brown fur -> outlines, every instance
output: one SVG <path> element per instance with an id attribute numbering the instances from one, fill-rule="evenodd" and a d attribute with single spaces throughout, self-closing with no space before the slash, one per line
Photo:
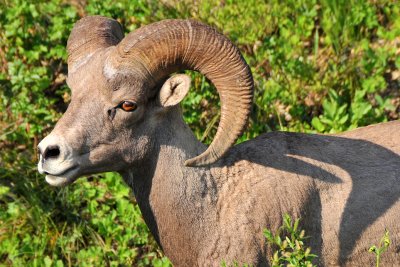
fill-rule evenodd
<path id="1" fill-rule="evenodd" d="M 366 249 L 379 241 L 386 227 L 390 231 L 393 244 L 382 260 L 383 266 L 395 266 L 400 264 L 399 246 L 399 223 L 397 215 L 400 211 L 400 155 L 400 148 L 397 134 L 400 129 L 400 121 L 360 129 L 338 136 L 311 135 L 279 132 L 266 134 L 232 148 L 229 155 L 210 168 L 188 168 L 183 166 L 183 159 L 192 156 L 176 143 L 181 139 L 174 134 L 165 140 L 175 140 L 157 146 L 157 161 L 148 159 L 145 167 L 131 170 L 124 174 L 125 180 L 132 185 L 146 221 L 167 254 L 177 266 L 218 266 L 223 259 L 229 262 L 251 263 L 257 266 L 266 265 L 267 252 L 261 230 L 267 227 L 276 230 L 281 223 L 282 214 L 287 213 L 295 217 L 301 217 L 303 226 L 310 237 L 311 249 L 319 255 L 318 265 L 333 266 L 367 266 L 374 258 Z"/>
<path id="2" fill-rule="evenodd" d="M 400 266 L 399 244 L 400 240 L 400 136 L 400 120 L 362 128 L 335 136 L 279 132 L 265 134 L 253 140 L 231 147 L 227 154 L 215 163 L 202 167 L 187 167 L 184 163 L 205 151 L 206 147 L 198 141 L 183 120 L 178 103 L 186 93 L 184 86 L 168 87 L 178 81 L 173 79 L 155 88 L 156 96 L 144 93 L 145 84 L 134 78 L 116 84 L 111 83 L 108 76 L 116 74 L 104 64 L 116 48 L 98 48 L 92 38 L 87 38 L 91 43 L 89 56 L 79 47 L 81 57 L 71 58 L 74 67 L 67 81 L 72 91 L 72 100 L 68 109 L 51 134 L 39 144 L 41 158 L 38 167 L 40 172 L 46 174 L 46 180 L 53 185 L 67 185 L 82 175 L 107 171 L 116 171 L 122 174 L 127 183 L 133 190 L 146 222 L 160 245 L 175 266 L 219 266 L 222 261 L 244 263 L 266 267 L 271 250 L 267 248 L 262 232 L 264 228 L 276 229 L 282 224 L 282 214 L 288 213 L 292 216 L 302 218 L 302 224 L 310 238 L 310 244 L 314 253 L 318 254 L 318 266 L 370 266 L 375 257 L 366 250 L 373 244 L 378 243 L 386 228 L 391 232 L 392 246 L 382 257 L 382 266 Z M 139 107 L 133 112 L 125 112 L 117 107 L 124 100 L 135 101 Z M 224 117 L 226 127 L 234 122 Z"/>

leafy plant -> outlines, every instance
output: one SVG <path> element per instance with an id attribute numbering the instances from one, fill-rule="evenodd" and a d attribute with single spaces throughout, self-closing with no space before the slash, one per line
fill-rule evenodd
<path id="1" fill-rule="evenodd" d="M 311 122 L 314 128 L 316 128 L 319 132 L 323 132 L 327 129 L 329 129 L 329 132 L 338 132 L 342 131 L 347 127 L 345 125 L 349 118 L 349 114 L 347 112 L 347 103 L 341 103 L 341 100 L 339 96 L 334 90 L 329 90 L 329 97 L 325 99 L 322 104 L 323 109 L 324 113 L 318 117 L 314 117 Z"/>
<path id="2" fill-rule="evenodd" d="M 376 266 L 379 267 L 381 255 L 387 250 L 391 243 L 391 241 L 389 236 L 389 232 L 386 228 L 384 235 L 380 241 L 380 242 L 378 246 L 374 245 L 370 247 L 368 251 L 375 254 L 376 258 Z"/>
<path id="3" fill-rule="evenodd" d="M 291 217 L 286 213 L 283 217 L 283 224 L 276 233 L 272 233 L 269 229 L 264 230 L 264 234 L 267 240 L 267 242 L 273 246 L 275 252 L 271 260 L 272 266 L 289 266 L 308 267 L 313 266 L 312 261 L 317 255 L 312 254 L 310 248 L 305 248 L 305 232 L 299 228 L 299 218 L 293 221 Z"/>
<path id="4" fill-rule="evenodd" d="M 224 261 L 221 265 L 221 267 L 252 267 L 252 265 L 244 264 L 241 265 L 236 262 L 233 262 L 235 263 L 229 265 L 225 262 Z"/>
<path id="5" fill-rule="evenodd" d="M 386 121 L 385 115 L 385 111 L 390 111 L 396 109 L 391 103 L 389 99 L 384 99 L 378 94 L 373 97 L 374 105 L 366 98 L 367 94 L 367 90 L 363 89 L 355 92 L 355 95 L 349 107 L 347 103 L 344 102 L 343 97 L 340 97 L 336 91 L 332 90 L 328 91 L 328 97 L 324 99 L 322 103 L 323 112 L 320 116 L 312 118 L 311 125 L 319 132 L 325 132 L 334 133 L 355 128 L 373 123 L 373 122 Z"/>

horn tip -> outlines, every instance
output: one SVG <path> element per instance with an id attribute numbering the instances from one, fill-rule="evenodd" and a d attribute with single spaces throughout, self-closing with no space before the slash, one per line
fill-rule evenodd
<path id="1" fill-rule="evenodd" d="M 205 151 L 205 152 L 193 158 L 189 159 L 184 162 L 184 165 L 188 167 L 203 167 L 214 163 L 218 161 L 221 157 L 222 156 L 217 156 L 217 154 L 210 153 L 210 151 Z"/>
<path id="2" fill-rule="evenodd" d="M 207 165 L 201 162 L 198 162 L 197 158 L 199 157 L 194 157 L 196 158 L 189 159 L 184 162 L 184 165 L 187 167 L 201 167 Z"/>
<path id="3" fill-rule="evenodd" d="M 184 162 L 184 165 L 187 167 L 203 167 L 211 164 L 218 160 L 219 159 L 210 159 L 206 157 L 202 156 L 204 155 L 199 155 L 199 156 L 189 159 Z"/>

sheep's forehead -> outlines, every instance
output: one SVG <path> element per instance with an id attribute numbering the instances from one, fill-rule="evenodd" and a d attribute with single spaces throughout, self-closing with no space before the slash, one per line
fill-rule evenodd
<path id="1" fill-rule="evenodd" d="M 112 103 L 128 99 L 134 100 L 140 103 L 146 102 L 148 95 L 146 92 L 147 87 L 151 87 L 153 86 L 144 84 L 144 80 L 143 73 L 138 69 L 132 66 L 130 63 L 124 64 L 117 61 L 118 67 L 114 66 L 109 59 L 110 49 L 100 50 L 90 55 L 90 58 L 85 58 L 85 61 L 76 68 L 74 68 L 68 76 L 67 83 L 71 89 L 73 98 L 86 98 L 92 96 L 108 102 Z"/>
<path id="2" fill-rule="evenodd" d="M 126 76 L 120 73 L 115 75 L 111 78 L 106 76 L 104 73 L 104 65 L 94 64 L 89 62 L 78 69 L 70 75 L 68 77 L 67 82 L 72 92 L 72 97 L 81 98 L 96 97 L 99 101 L 103 100 L 108 102 L 112 102 L 130 99 L 139 102 L 145 102 L 147 97 L 142 82 L 131 75 L 128 79 L 123 77 Z"/>
<path id="3" fill-rule="evenodd" d="M 102 88 L 106 88 L 106 80 L 103 74 L 103 62 L 102 58 L 97 55 L 93 55 L 90 60 L 88 60 L 83 64 L 78 67 L 80 68 L 75 68 L 72 72 L 68 74 L 67 82 L 72 91 L 85 91 L 86 94 L 89 89 L 89 91 L 98 90 L 102 90 Z"/>

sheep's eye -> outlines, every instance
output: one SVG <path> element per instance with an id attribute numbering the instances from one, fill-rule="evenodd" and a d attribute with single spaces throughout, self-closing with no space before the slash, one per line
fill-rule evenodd
<path id="1" fill-rule="evenodd" d="M 135 102 L 131 101 L 124 101 L 119 104 L 119 107 L 125 111 L 130 112 L 136 110 L 137 106 L 137 104 Z"/>

